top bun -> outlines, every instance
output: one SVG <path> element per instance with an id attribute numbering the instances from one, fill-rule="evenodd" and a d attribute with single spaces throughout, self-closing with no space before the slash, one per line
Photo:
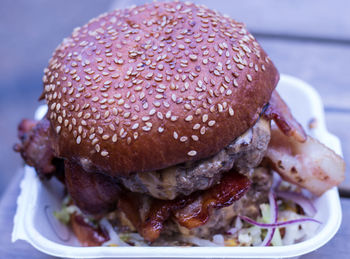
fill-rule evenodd
<path id="1" fill-rule="evenodd" d="M 56 155 L 78 163 L 87 171 L 98 171 L 114 176 L 127 175 L 134 172 L 153 171 L 191 160 L 198 160 L 215 154 L 252 126 L 258 118 L 263 107 L 269 100 L 279 78 L 278 71 L 252 35 L 248 33 L 244 25 L 205 7 L 181 2 L 159 3 L 155 2 L 122 10 L 116 10 L 102 15 L 80 28 L 75 29 L 72 35 L 61 43 L 55 51 L 44 74 L 44 95 L 49 108 L 47 116 L 50 120 Z"/>

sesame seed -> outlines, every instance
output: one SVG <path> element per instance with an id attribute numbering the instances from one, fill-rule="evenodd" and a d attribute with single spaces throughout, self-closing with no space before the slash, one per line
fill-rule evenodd
<path id="1" fill-rule="evenodd" d="M 238 87 L 238 83 L 236 79 L 233 80 L 233 85 L 236 87 Z"/>
<path id="2" fill-rule="evenodd" d="M 107 151 L 103 150 L 102 152 L 101 150 L 101 156 L 107 156 L 109 153 Z"/>
<path id="3" fill-rule="evenodd" d="M 192 109 L 191 105 L 186 103 L 185 106 L 184 104 L 185 109 L 190 110 Z"/>
<path id="4" fill-rule="evenodd" d="M 258 65 L 256 63 L 254 66 L 255 71 L 258 72 Z"/>
<path id="5" fill-rule="evenodd" d="M 196 61 L 197 59 L 197 55 L 192 54 L 190 56 L 189 54 L 189 58 L 193 61 Z"/>
<path id="6" fill-rule="evenodd" d="M 138 123 L 134 123 L 136 124 L 132 125 L 131 129 L 135 130 L 136 129 L 140 126 L 139 125 Z"/>
<path id="7" fill-rule="evenodd" d="M 211 120 L 208 122 L 208 126 L 212 127 L 213 126 L 214 126 L 216 122 L 214 121 L 216 120 Z"/>
<path id="8" fill-rule="evenodd" d="M 218 110 L 219 112 L 223 112 L 223 106 L 220 104 L 218 104 Z"/>
<path id="9" fill-rule="evenodd" d="M 196 135 L 192 135 L 191 137 L 194 141 L 198 141 L 199 139 L 200 138 Z"/>
<path id="10" fill-rule="evenodd" d="M 189 137 L 183 136 L 180 138 L 180 142 L 186 142 L 188 138 Z"/>
<path id="11" fill-rule="evenodd" d="M 178 139 L 178 135 L 176 131 L 174 131 L 173 134 L 174 139 Z"/>
<path id="12" fill-rule="evenodd" d="M 230 116 L 233 116 L 234 115 L 234 111 L 232 107 L 229 107 L 229 112 Z"/>
<path id="13" fill-rule="evenodd" d="M 185 119 L 185 121 L 190 121 L 194 118 L 193 117 L 192 115 L 188 115 Z"/>
<path id="14" fill-rule="evenodd" d="M 104 114 L 104 119 L 108 118 L 110 114 L 109 110 L 108 112 L 107 110 Z"/>
<path id="15" fill-rule="evenodd" d="M 194 150 L 192 150 L 187 153 L 189 156 L 194 156 L 198 153 Z"/>
<path id="16" fill-rule="evenodd" d="M 250 82 L 252 82 L 252 78 L 250 74 L 247 74 L 247 80 Z"/>
<path id="17" fill-rule="evenodd" d="M 194 130 L 198 130 L 200 127 L 200 123 L 199 125 L 198 123 L 194 125 L 193 128 Z"/>
<path id="18" fill-rule="evenodd" d="M 163 114 L 161 112 L 157 112 L 157 117 L 162 120 L 163 118 Z"/>
<path id="19" fill-rule="evenodd" d="M 156 109 L 154 108 L 152 108 L 149 113 L 149 115 L 152 115 L 156 113 Z"/>
<path id="20" fill-rule="evenodd" d="M 92 143 L 93 145 L 97 143 L 99 141 L 98 138 L 94 138 L 92 141 Z"/>
<path id="21" fill-rule="evenodd" d="M 244 68 L 244 65 L 240 64 L 235 65 L 241 70 L 245 69 Z"/>
<path id="22" fill-rule="evenodd" d="M 76 139 L 76 143 L 79 144 L 81 143 L 81 136 L 79 135 Z"/>
<path id="23" fill-rule="evenodd" d="M 114 125 L 113 124 L 109 124 L 109 128 L 113 131 L 117 130 L 116 129 Z"/>
<path id="24" fill-rule="evenodd" d="M 112 136 L 112 140 L 114 143 L 117 142 L 117 134 L 115 134 Z"/>
<path id="25" fill-rule="evenodd" d="M 202 117 L 202 122 L 205 123 L 208 119 L 208 115 L 206 114 L 205 113 Z"/>

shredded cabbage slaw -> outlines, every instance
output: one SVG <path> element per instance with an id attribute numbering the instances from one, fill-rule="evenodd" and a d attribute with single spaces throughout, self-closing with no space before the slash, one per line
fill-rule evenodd
<path id="1" fill-rule="evenodd" d="M 316 214 L 316 210 L 311 200 L 307 197 L 297 188 L 293 185 L 275 178 L 275 183 L 271 189 L 269 195 L 269 203 L 260 204 L 260 216 L 254 220 L 243 215 L 236 217 L 231 228 L 223 234 L 216 234 L 210 239 L 204 239 L 194 236 L 178 236 L 176 242 L 180 242 L 188 246 L 279 246 L 293 244 L 309 238 L 321 223 L 312 217 Z M 150 246 L 138 233 L 132 232 L 126 232 L 118 233 L 118 230 L 104 217 L 99 221 L 99 225 L 105 229 L 109 235 L 109 241 L 105 242 L 102 246 Z M 71 213 L 77 213 L 81 214 L 79 208 L 74 205 L 69 205 L 69 197 L 63 200 L 61 210 L 54 213 L 55 218 L 68 225 Z M 172 243 L 164 242 L 164 245 L 172 245 Z"/>

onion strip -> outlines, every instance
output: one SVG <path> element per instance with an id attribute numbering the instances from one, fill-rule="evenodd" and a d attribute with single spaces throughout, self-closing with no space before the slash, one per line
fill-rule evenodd
<path id="1" fill-rule="evenodd" d="M 268 196 L 270 205 L 270 215 L 272 223 L 276 223 L 278 218 L 278 208 L 276 199 L 274 194 L 271 189 Z M 269 246 L 276 230 L 276 228 L 269 228 L 267 233 L 262 243 L 261 242 L 261 246 Z"/>
<path id="2" fill-rule="evenodd" d="M 263 228 L 270 229 L 270 228 L 283 227 L 288 225 L 300 223 L 305 222 L 314 222 L 320 224 L 321 224 L 321 222 L 315 219 L 311 218 L 303 218 L 292 220 L 282 222 L 270 223 L 261 223 L 254 220 L 248 217 L 244 216 L 239 216 L 241 219 L 253 225 Z"/>
<path id="3" fill-rule="evenodd" d="M 313 217 L 316 213 L 317 211 L 315 207 L 311 201 L 306 197 L 299 193 L 292 192 L 288 191 L 277 191 L 276 194 L 277 196 L 282 198 L 288 200 L 292 201 L 300 206 L 304 211 L 306 215 Z"/>

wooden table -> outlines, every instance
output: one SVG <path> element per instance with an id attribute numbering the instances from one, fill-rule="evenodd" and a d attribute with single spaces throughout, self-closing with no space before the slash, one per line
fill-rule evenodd
<path id="1" fill-rule="evenodd" d="M 346 162 L 350 165 L 350 135 L 349 131 L 350 125 L 350 74 L 349 70 L 350 50 L 350 21 L 349 17 L 350 1 L 344 0 L 329 1 L 325 0 L 283 0 L 218 1 L 198 0 L 199 2 L 223 12 L 238 20 L 245 22 L 250 30 L 257 38 L 276 65 L 281 73 L 289 74 L 300 78 L 308 82 L 315 87 L 322 97 L 325 106 L 326 120 L 329 131 L 340 137 Z M 18 185 L 22 175 L 17 173 L 6 190 L 0 202 L 0 258 L 51 258 L 49 256 L 42 254 L 23 241 L 10 244 L 10 234 L 12 230 L 12 221 L 16 205 L 15 201 L 19 191 Z M 350 197 L 350 179 L 349 176 L 341 186 L 340 190 L 342 197 L 341 202 L 343 210 L 343 222 L 337 235 L 324 247 L 300 258 L 338 258 L 342 259 L 349 258 L 350 249 L 348 245 L 350 238 Z M 139 3 L 143 0 L 127 1 L 115 1 L 114 6 L 126 5 L 124 3 Z M 110 2 L 104 2 L 107 10 Z M 31 1 L 38 6 L 40 1 Z"/>

